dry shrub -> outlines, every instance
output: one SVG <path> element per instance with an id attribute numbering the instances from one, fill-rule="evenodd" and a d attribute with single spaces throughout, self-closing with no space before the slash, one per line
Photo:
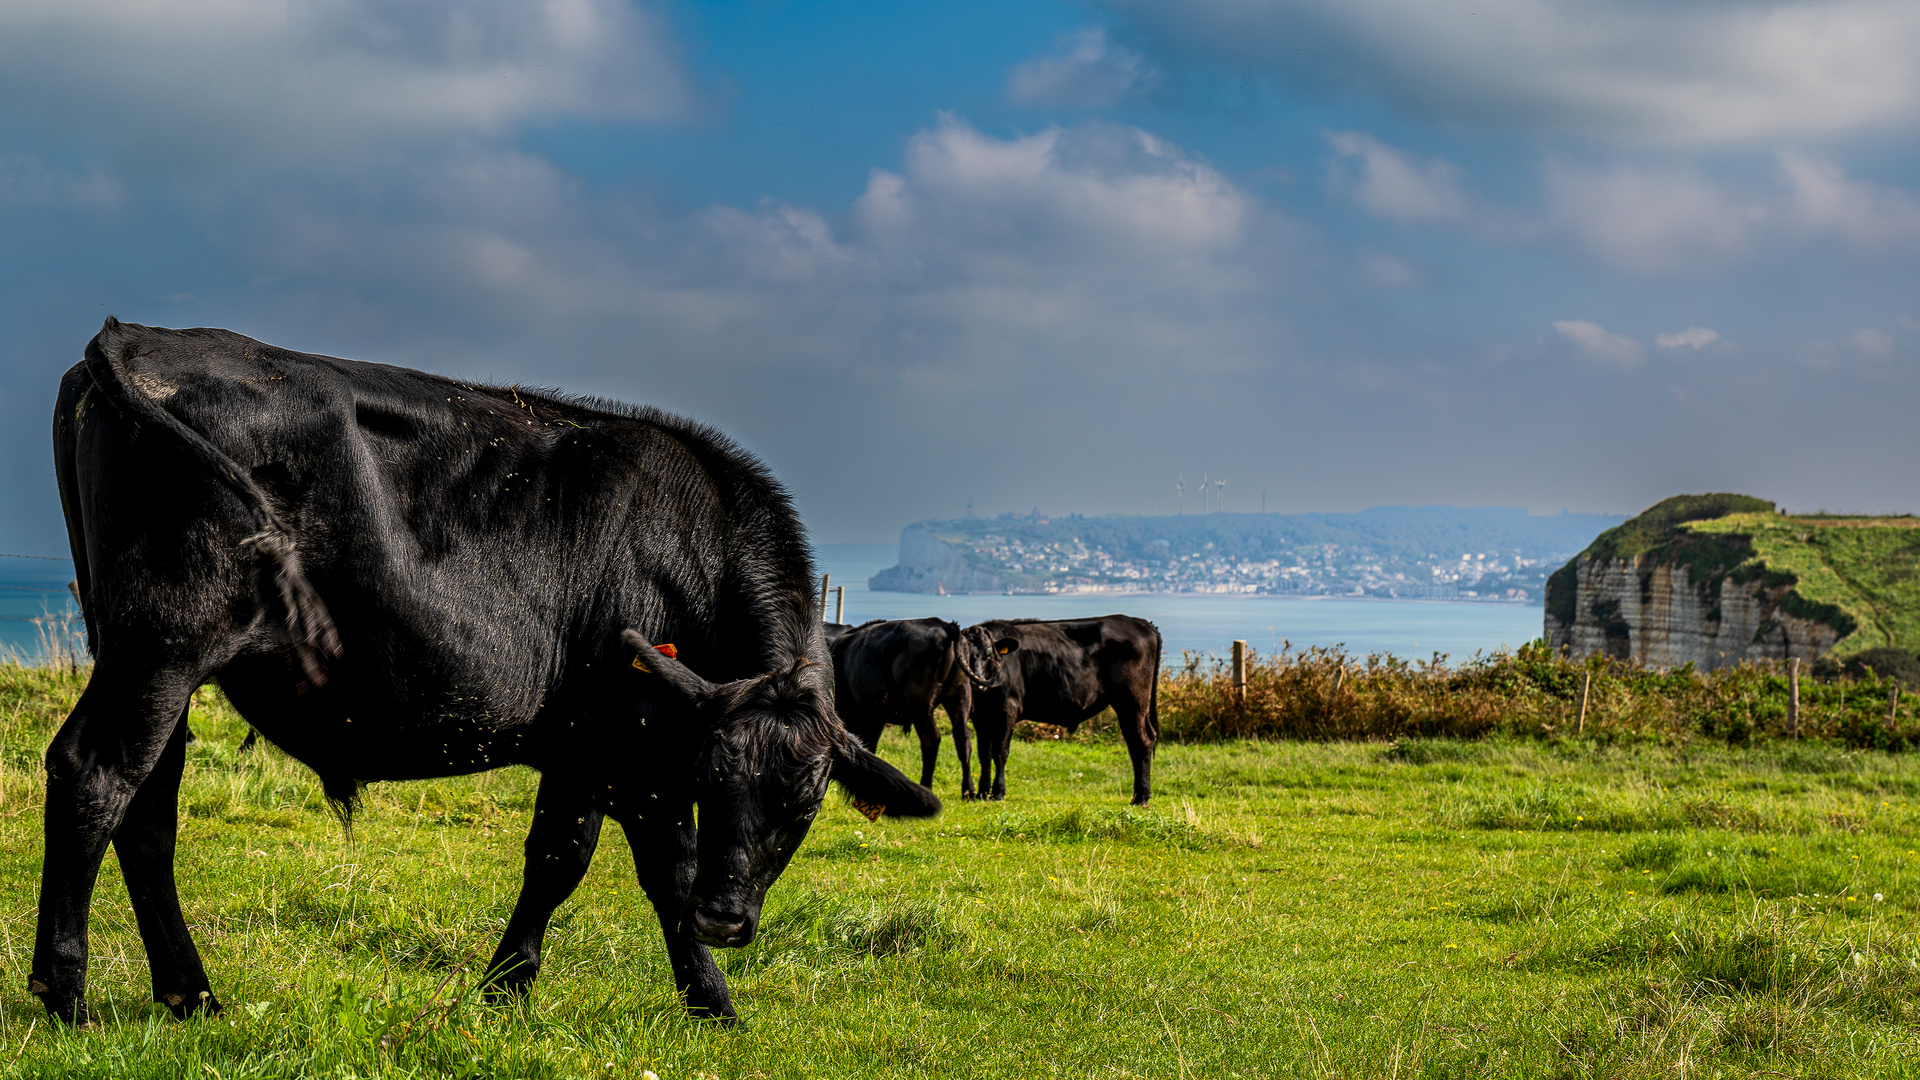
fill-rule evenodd
<path id="1" fill-rule="evenodd" d="M 1788 678 L 1783 664 L 1749 663 L 1705 674 L 1688 665 L 1668 671 L 1599 656 L 1569 661 L 1536 640 L 1517 651 L 1478 655 L 1452 666 L 1442 654 L 1421 662 L 1373 653 L 1357 658 L 1337 648 L 1282 649 L 1277 655 L 1250 655 L 1244 695 L 1234 692 L 1228 660 L 1187 652 L 1178 668 L 1165 673 L 1158 692 L 1162 737 L 1194 742 L 1254 738 L 1329 739 L 1478 738 L 1495 733 L 1538 737 L 1675 742 L 1708 739 L 1736 744 L 1788 738 Z M 1873 674 L 1860 678 L 1800 679 L 1800 736 L 1854 746 L 1896 750 L 1920 746 L 1920 708 L 1904 699 L 1889 718 L 1890 681 Z M 1579 718 L 1583 680 L 1589 679 L 1585 721 Z"/>

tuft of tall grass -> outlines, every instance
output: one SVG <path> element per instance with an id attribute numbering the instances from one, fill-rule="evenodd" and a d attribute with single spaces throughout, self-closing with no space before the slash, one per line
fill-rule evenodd
<path id="1" fill-rule="evenodd" d="M 1789 679 L 1784 665 L 1760 661 L 1704 673 L 1689 665 L 1667 670 L 1605 657 L 1569 660 L 1537 640 L 1516 650 L 1477 655 L 1453 665 L 1444 654 L 1412 661 L 1388 655 L 1353 656 L 1338 647 L 1284 648 L 1277 654 L 1250 656 L 1244 692 L 1235 688 L 1226 659 L 1188 652 L 1178 667 L 1164 674 L 1159 691 L 1161 735 L 1176 742 L 1202 742 L 1261 738 L 1400 741 L 1407 759 L 1420 764 L 1435 751 L 1418 740 L 1477 739 L 1494 734 L 1598 742 L 1647 741 L 1672 744 L 1709 740 L 1735 745 L 1788 740 Z M 1893 681 L 1870 672 L 1860 678 L 1800 679 L 1799 737 L 1857 748 L 1904 750 L 1920 747 L 1920 702 L 1903 699 L 1889 712 Z M 1582 685 L 1586 687 L 1586 714 L 1581 720 Z"/>

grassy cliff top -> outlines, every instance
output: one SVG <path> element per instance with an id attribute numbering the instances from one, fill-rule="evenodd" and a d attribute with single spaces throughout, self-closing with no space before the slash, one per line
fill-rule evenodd
<path id="1" fill-rule="evenodd" d="M 1545 601 L 1548 613 L 1568 625 L 1576 618 L 1577 565 L 1583 558 L 1599 562 L 1647 557 L 1661 562 L 1685 567 L 1694 586 L 1716 589 L 1727 574 L 1749 560 L 1753 549 L 1738 535 L 1697 534 L 1686 527 L 1692 523 L 1725 518 L 1730 515 L 1765 516 L 1774 513 L 1774 503 L 1732 492 L 1679 496 L 1666 499 L 1626 522 L 1600 533 L 1581 554 L 1553 573 L 1547 583 Z"/>
<path id="2" fill-rule="evenodd" d="M 1838 659 L 1878 647 L 1895 647 L 1910 653 L 1920 649 L 1920 519 L 1913 516 L 1793 515 L 1779 513 L 1772 502 L 1736 493 L 1674 496 L 1596 538 L 1579 558 L 1597 560 L 1648 558 L 1687 569 L 1690 582 L 1704 589 L 1715 589 L 1729 577 L 1739 584 L 1759 580 L 1767 587 L 1792 586 L 1782 606 L 1791 614 L 1827 622 L 1844 635 L 1832 654 Z M 1575 614 L 1575 559 L 1553 575 L 1547 589 L 1547 610 L 1568 623 Z"/>
<path id="3" fill-rule="evenodd" d="M 1835 657 L 1841 657 L 1875 647 L 1892 646 L 1910 652 L 1920 649 L 1920 518 L 1819 515 L 1787 515 L 1749 512 L 1684 523 L 1681 530 L 1702 537 L 1743 538 L 1752 555 L 1737 572 L 1743 576 L 1757 570 L 1768 575 L 1792 575 L 1795 593 L 1806 602 L 1838 608 L 1852 618 L 1856 628 L 1833 649 Z"/>
<path id="4" fill-rule="evenodd" d="M 1624 559 L 1654 552 L 1671 544 L 1685 524 L 1737 515 L 1748 517 L 1772 514 L 1776 508 L 1772 502 L 1744 495 L 1729 493 L 1712 493 L 1701 495 L 1681 495 L 1668 498 L 1618 526 L 1602 532 L 1582 554 L 1595 559 Z"/>

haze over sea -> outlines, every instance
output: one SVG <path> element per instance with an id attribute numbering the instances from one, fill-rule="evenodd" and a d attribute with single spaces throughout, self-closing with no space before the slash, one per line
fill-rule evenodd
<path id="1" fill-rule="evenodd" d="M 867 591 L 867 579 L 896 561 L 893 544 L 823 544 L 817 550 L 821 570 L 847 589 L 847 620 L 856 622 L 936 616 L 967 624 L 995 618 L 1070 618 L 1119 613 L 1148 617 L 1160 627 L 1170 663 L 1183 650 L 1224 654 L 1234 639 L 1243 639 L 1264 655 L 1286 640 L 1296 646 L 1344 644 L 1353 653 L 1381 652 L 1419 659 L 1440 651 L 1460 660 L 1476 652 L 1516 646 L 1541 634 L 1542 608 L 1533 604 L 1435 602 L 1181 594 L 1108 595 L 983 595 L 951 596 Z M 65 586 L 74 573 L 66 560 L 0 558 L 0 650 L 10 650 L 30 662 L 40 660 L 39 628 L 29 620 L 44 613 L 72 610 Z"/>
<path id="2" fill-rule="evenodd" d="M 868 591 L 867 579 L 896 562 L 896 546 L 889 544 L 821 544 L 817 548 L 821 571 L 831 575 L 833 586 L 846 585 L 847 622 L 939 616 L 965 625 L 992 618 L 1073 618 L 1119 613 L 1149 618 L 1160 628 L 1169 663 L 1183 651 L 1223 654 L 1239 638 L 1264 655 L 1288 640 L 1296 647 L 1343 644 L 1351 653 L 1383 652 L 1409 658 L 1426 658 L 1437 651 L 1461 660 L 1475 652 L 1515 647 L 1542 634 L 1543 609 L 1537 604 L 1480 603 L 1204 594 L 938 595 Z"/>

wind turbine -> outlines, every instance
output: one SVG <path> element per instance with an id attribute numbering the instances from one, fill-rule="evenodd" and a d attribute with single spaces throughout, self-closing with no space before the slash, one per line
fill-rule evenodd
<path id="1" fill-rule="evenodd" d="M 1207 506 L 1207 494 L 1210 483 L 1207 471 L 1203 470 L 1203 478 L 1199 485 L 1199 489 L 1202 496 L 1202 512 L 1203 516 L 1208 513 Z"/>
<path id="2" fill-rule="evenodd" d="M 1184 491 L 1186 487 L 1184 480 L 1184 475 L 1180 474 L 1179 478 L 1176 484 L 1176 493 L 1180 501 L 1180 514 L 1184 516 Z"/>
<path id="3" fill-rule="evenodd" d="M 1219 511 L 1223 502 L 1223 490 L 1227 483 L 1226 479 L 1218 479 L 1214 481 L 1216 490 L 1215 507 L 1215 512 Z"/>

